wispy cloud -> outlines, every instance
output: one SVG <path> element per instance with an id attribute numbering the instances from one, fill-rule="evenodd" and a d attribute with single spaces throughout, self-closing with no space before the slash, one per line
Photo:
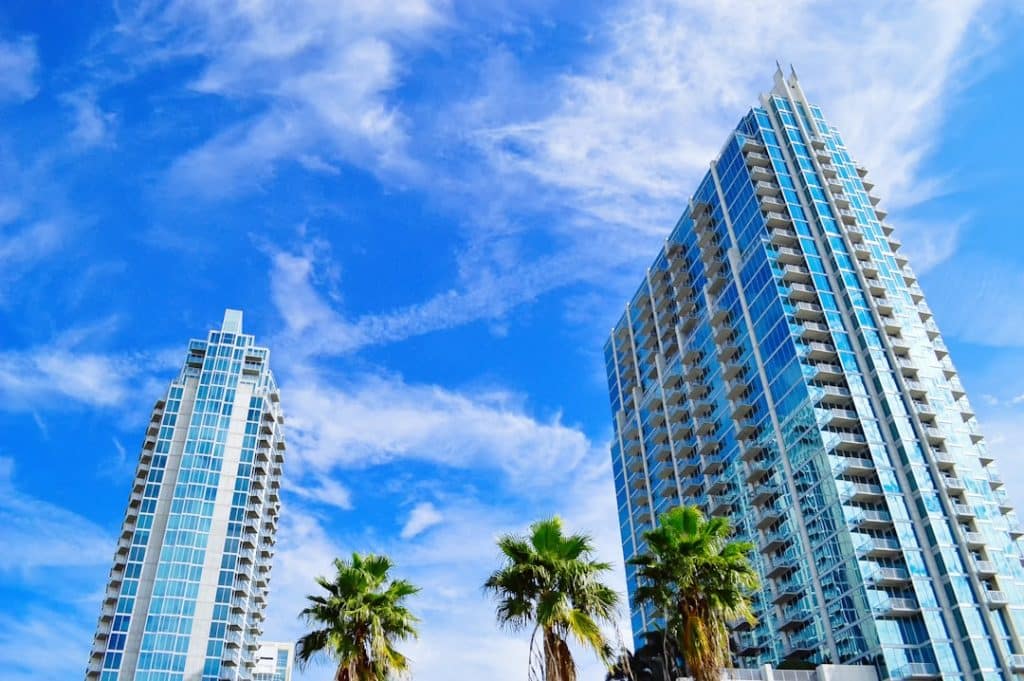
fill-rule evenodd
<path id="1" fill-rule="evenodd" d="M 311 484 L 305 484 L 290 482 L 291 478 L 286 478 L 285 487 L 291 493 L 305 500 L 315 502 L 339 509 L 347 510 L 352 508 L 351 494 L 349 490 L 334 479 L 327 477 L 321 477 Z"/>
<path id="2" fill-rule="evenodd" d="M 438 293 L 418 303 L 378 313 L 372 313 L 350 320 L 321 291 L 318 268 L 323 268 L 330 257 L 322 243 L 315 243 L 295 252 L 271 250 L 271 291 L 276 308 L 286 322 L 286 337 L 304 339 L 299 347 L 309 354 L 332 355 L 349 354 L 368 346 L 390 343 L 479 320 L 500 320 L 513 309 L 555 287 L 573 280 L 579 273 L 548 258 L 501 274 L 478 268 L 463 286 Z"/>
<path id="3" fill-rule="evenodd" d="M 34 97 L 39 89 L 37 81 L 39 68 L 39 58 L 34 37 L 22 36 L 11 40 L 0 39 L 0 103 L 25 101 Z"/>
<path id="4" fill-rule="evenodd" d="M 111 333 L 118 327 L 116 318 L 109 318 L 96 324 L 68 328 L 49 342 L 21 349 L 0 351 L 0 409 L 19 411 L 65 409 L 80 405 L 108 408 L 124 404 L 131 398 L 138 398 L 142 402 L 153 400 L 155 396 L 142 397 L 152 387 L 155 374 L 169 369 L 172 365 L 171 352 L 111 352 L 95 349 L 94 341 Z"/>
<path id="5" fill-rule="evenodd" d="M 441 523 L 444 519 L 443 515 L 431 502 L 422 502 L 414 506 L 410 513 L 408 518 L 401 531 L 400 536 L 403 539 L 410 539 Z"/>
<path id="6" fill-rule="evenodd" d="M 234 123 L 175 161 L 170 178 L 171 186 L 213 198 L 252 190 L 271 177 L 279 163 L 288 161 L 306 164 L 313 156 L 327 162 L 338 160 L 379 173 L 411 172 L 413 164 L 404 149 L 407 137 L 402 113 L 389 95 L 400 84 L 403 71 L 400 56 L 403 46 L 418 43 L 445 21 L 447 3 L 430 0 L 404 0 L 388 3 L 343 3 L 306 0 L 296 3 L 199 2 L 180 0 L 159 4 L 141 3 L 122 13 L 119 33 L 127 39 L 127 49 L 138 50 L 137 61 L 164 62 L 176 59 L 200 60 L 203 69 L 190 85 L 197 92 L 247 104 L 257 112 Z"/>
<path id="7" fill-rule="evenodd" d="M 993 347 L 1024 347 L 1024 301 L 1018 293 L 1024 289 L 1024 273 L 1018 264 L 1009 260 L 973 255 L 946 262 L 924 280 L 923 287 L 934 310 L 940 327 L 948 337 L 978 345 Z"/>
<path id="8" fill-rule="evenodd" d="M 344 379 L 326 375 L 323 369 L 285 376 L 281 382 L 288 395 L 289 441 L 295 452 L 292 464 L 305 473 L 308 469 L 327 472 L 339 467 L 356 469 L 401 459 L 415 460 L 452 467 L 496 470 L 521 481 L 543 473 L 573 469 L 593 447 L 588 439 L 577 429 L 563 423 L 558 413 L 537 420 L 525 410 L 523 396 L 500 388 L 460 393 L 437 385 L 408 383 L 399 376 L 385 373 L 364 373 Z"/>
<path id="9" fill-rule="evenodd" d="M 871 169 L 880 195 L 894 208 L 910 206 L 939 192 L 943 179 L 922 171 L 967 64 L 995 43 L 980 2 L 944 3 L 902 3 L 896 12 L 892 6 L 832 5 L 827 9 L 815 3 L 648 1 L 627 3 L 609 13 L 606 24 L 594 32 L 594 54 L 570 73 L 542 86 L 554 103 L 547 112 L 509 119 L 506 99 L 541 87 L 505 78 L 472 109 L 482 117 L 474 139 L 500 175 L 521 178 L 510 186 L 530 192 L 531 202 L 563 203 L 568 213 L 555 230 L 579 233 L 579 242 L 614 227 L 620 241 L 639 240 L 651 249 L 668 230 L 730 129 L 768 84 L 775 59 L 795 63 L 810 93 L 844 134 L 850 150 Z M 921 231 L 908 234 L 912 250 L 927 252 L 934 259 L 950 253 L 950 235 Z"/>
<path id="10" fill-rule="evenodd" d="M 0 659 L 5 660 L 4 681 L 34 681 L 76 678 L 83 674 L 88 656 L 88 647 L 94 631 L 84 618 L 76 617 L 65 608 L 61 609 L 35 606 L 15 609 L 0 614 Z"/>
<path id="11" fill-rule="evenodd" d="M 117 122 L 117 117 L 113 112 L 104 111 L 99 102 L 97 93 L 93 90 L 83 89 L 68 93 L 61 97 L 62 101 L 70 110 L 72 116 L 73 124 L 69 137 L 72 143 L 81 148 L 88 148 L 102 146 L 107 146 L 113 144 L 115 127 Z"/>
<path id="12" fill-rule="evenodd" d="M 65 568 L 103 564 L 112 558 L 113 539 L 97 525 L 79 515 L 53 504 L 26 494 L 17 489 L 14 483 L 15 463 L 11 457 L 0 457 L 0 544 L 7 549 L 0 556 L 0 573 L 26 575 L 43 568 Z"/>

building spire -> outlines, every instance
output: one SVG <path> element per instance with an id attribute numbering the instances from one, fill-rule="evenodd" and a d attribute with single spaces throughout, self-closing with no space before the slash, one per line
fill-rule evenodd
<path id="1" fill-rule="evenodd" d="M 230 309 L 226 309 L 224 315 L 222 325 L 222 332 L 236 334 L 242 334 L 242 326 L 243 314 L 241 310 Z"/>

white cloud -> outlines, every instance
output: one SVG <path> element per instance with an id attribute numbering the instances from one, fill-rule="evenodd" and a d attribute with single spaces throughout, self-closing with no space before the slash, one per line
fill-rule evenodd
<path id="1" fill-rule="evenodd" d="M 78 405 L 107 408 L 126 404 L 143 405 L 154 401 L 166 384 L 155 379 L 157 373 L 167 372 L 180 361 L 180 351 L 134 352 L 129 351 L 111 352 L 94 349 L 98 341 L 118 329 L 119 321 L 112 317 L 93 324 L 73 327 L 65 330 L 50 342 L 15 350 L 0 350 L 0 409 L 15 411 L 30 410 L 62 410 Z"/>
<path id="2" fill-rule="evenodd" d="M 98 103 L 96 92 L 89 90 L 80 90 L 62 95 L 63 103 L 70 108 L 74 121 L 74 125 L 69 135 L 72 143 L 82 148 L 105 146 L 112 144 L 117 117 L 114 113 L 104 111 Z"/>
<path id="3" fill-rule="evenodd" d="M 941 265 L 923 279 L 922 287 L 935 314 L 938 325 L 947 337 L 983 346 L 996 347 L 1024 347 L 1024 301 L 1019 292 L 1024 290 L 1024 273 L 1017 264 L 1007 260 L 975 255 L 966 255 Z"/>
<path id="4" fill-rule="evenodd" d="M 37 78 L 39 67 L 39 60 L 34 38 L 24 36 L 10 41 L 0 40 L 0 103 L 7 101 L 20 102 L 33 98 L 38 92 Z"/>
<path id="5" fill-rule="evenodd" d="M 291 463 L 304 473 L 311 469 L 325 473 L 337 467 L 359 468 L 401 459 L 412 459 L 453 467 L 497 470 L 519 481 L 549 472 L 573 469 L 592 446 L 579 430 L 562 423 L 559 413 L 537 421 L 522 406 L 523 397 L 503 389 L 457 392 L 437 385 L 409 384 L 397 376 L 369 373 L 327 383 L 323 371 L 310 371 L 282 378 L 282 389 L 288 392 L 289 442 L 294 453 Z"/>
<path id="6" fill-rule="evenodd" d="M 308 486 L 290 482 L 286 475 L 285 480 L 285 486 L 288 491 L 303 499 L 316 502 L 343 510 L 347 510 L 352 508 L 351 494 L 349 490 L 336 481 L 330 478 L 322 478 L 318 481 Z"/>
<path id="7" fill-rule="evenodd" d="M 69 402 L 98 407 L 109 407 L 122 404 L 132 391 L 142 373 L 139 359 L 117 355 L 107 355 L 49 345 L 24 350 L 0 352 L 0 401 L 5 409 L 24 410 L 45 406 L 62 408 L 67 407 Z"/>
<path id="8" fill-rule="evenodd" d="M 448 290 L 429 297 L 424 301 L 384 312 L 367 314 L 349 321 L 321 295 L 316 286 L 317 270 L 329 257 L 322 243 L 314 243 L 298 253 L 272 251 L 271 289 L 275 306 L 286 322 L 286 336 L 303 341 L 295 346 L 310 354 L 339 355 L 351 353 L 367 346 L 389 343 L 482 319 L 499 320 L 516 306 L 534 299 L 545 291 L 575 279 L 580 272 L 547 259 L 501 274 L 494 274 L 478 268 L 460 290 Z"/>
<path id="9" fill-rule="evenodd" d="M 140 45 L 140 60 L 202 59 L 204 67 L 191 86 L 198 92 L 258 105 L 259 112 L 231 126 L 177 160 L 171 172 L 171 185 L 213 198 L 252 190 L 272 176 L 279 162 L 292 161 L 306 164 L 313 155 L 330 157 L 323 161 L 340 160 L 382 173 L 411 172 L 413 165 L 404 151 L 407 137 L 402 115 L 389 96 L 402 78 L 401 49 L 421 41 L 445 21 L 445 2 L 429 0 L 402 0 L 386 3 L 332 2 L 322 1 L 252 3 L 227 0 L 212 3 L 180 0 L 157 7 L 148 4 L 122 16 L 121 33 L 130 39 L 129 45 Z"/>
<path id="10" fill-rule="evenodd" d="M 39 569 L 48 568 L 65 568 L 98 565 L 110 561 L 113 555 L 114 538 L 90 521 L 61 507 L 23 493 L 14 487 L 14 459 L 0 456 L 0 543 L 6 550 L 0 554 L 0 573 L 28 575 Z"/>
<path id="11" fill-rule="evenodd" d="M 26 609 L 11 610 L 0 615 L 0 660 L 4 660 L 4 681 L 56 681 L 82 677 L 88 660 L 88 648 L 92 641 L 93 629 L 81 618 L 70 616 L 68 609 L 52 609 L 44 607 L 30 607 Z"/>
<path id="12" fill-rule="evenodd" d="M 994 43 L 980 22 L 980 2 L 902 4 L 899 9 L 859 4 L 823 6 L 817 3 L 647 1 L 629 3 L 609 14 L 607 25 L 595 32 L 595 55 L 547 87 L 557 103 L 546 113 L 510 119 L 501 113 L 508 98 L 542 89 L 534 84 L 510 88 L 506 78 L 473 109 L 485 117 L 475 139 L 501 174 L 528 178 L 524 189 L 551 202 L 578 208 L 578 218 L 561 221 L 561 232 L 582 230 L 585 237 L 615 225 L 620 241 L 637 240 L 652 248 L 669 228 L 736 121 L 756 100 L 756 93 L 770 89 L 771 66 L 777 58 L 796 64 L 809 95 L 843 133 L 852 153 L 872 170 L 878 193 L 894 208 L 910 206 L 936 193 L 943 179 L 923 175 L 922 163 L 934 147 L 944 115 L 969 60 Z M 944 258 L 951 250 L 949 234 L 908 233 L 908 250 Z"/>
<path id="13" fill-rule="evenodd" d="M 430 528 L 443 522 L 444 517 L 431 502 L 420 502 L 411 511 L 408 518 L 401 531 L 400 535 L 402 539 L 411 539 L 424 532 Z"/>

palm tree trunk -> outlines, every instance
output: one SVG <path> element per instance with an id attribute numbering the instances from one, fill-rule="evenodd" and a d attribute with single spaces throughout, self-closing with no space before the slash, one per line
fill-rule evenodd
<path id="1" fill-rule="evenodd" d="M 560 666 L 558 662 L 559 653 L 556 639 L 556 635 L 553 630 L 549 628 L 545 628 L 543 632 L 544 653 L 545 665 L 545 681 L 562 681 L 560 674 Z"/>

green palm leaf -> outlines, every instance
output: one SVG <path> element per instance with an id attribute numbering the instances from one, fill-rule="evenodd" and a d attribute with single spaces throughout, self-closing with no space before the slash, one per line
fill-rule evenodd
<path id="1" fill-rule="evenodd" d="M 408 659 L 395 648 L 395 642 L 417 637 L 416 624 L 419 620 L 405 607 L 405 601 L 420 590 L 406 580 L 390 579 L 389 574 L 394 565 L 387 556 L 353 553 L 350 560 L 334 559 L 335 574 L 332 578 L 318 577 L 315 582 L 326 592 L 307 596 L 307 606 L 299 615 L 314 629 L 298 640 L 295 658 L 302 668 L 318 657 L 332 658 L 337 664 L 336 681 L 383 681 L 406 674 L 409 668 Z"/>

